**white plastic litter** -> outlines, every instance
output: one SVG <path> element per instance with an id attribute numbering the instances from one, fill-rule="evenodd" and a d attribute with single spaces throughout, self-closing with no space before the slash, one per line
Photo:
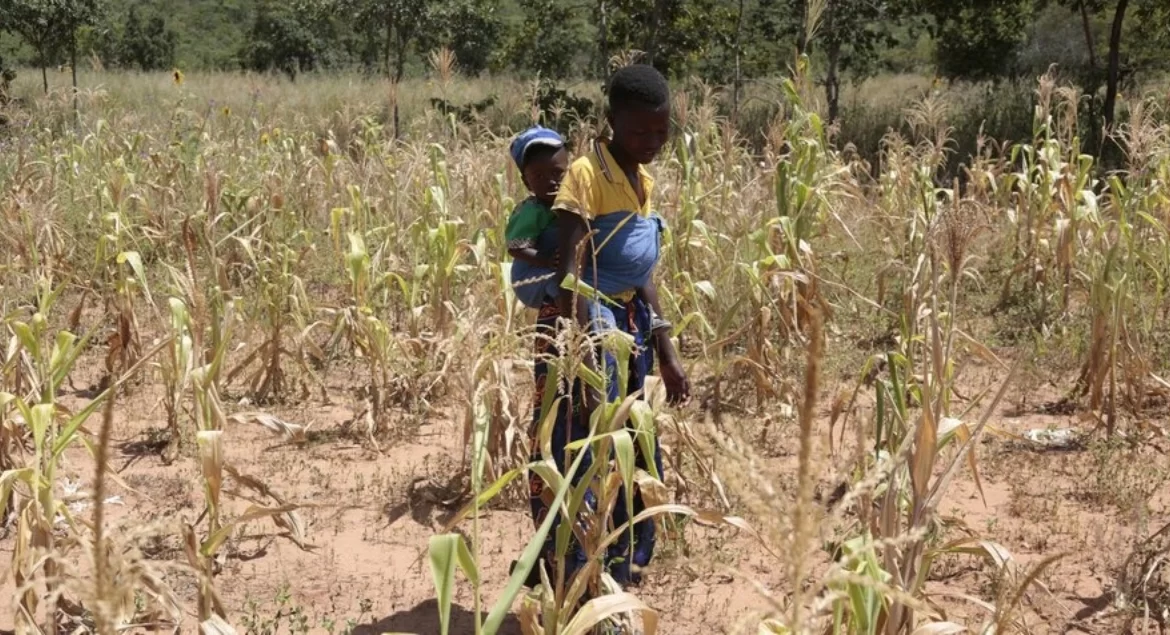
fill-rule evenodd
<path id="1" fill-rule="evenodd" d="M 1034 429 L 1026 431 L 1023 436 L 1028 440 L 1039 445 L 1049 448 L 1067 448 L 1075 445 L 1079 438 L 1079 434 L 1075 429 L 1069 428 L 1054 428 L 1052 429 Z"/>

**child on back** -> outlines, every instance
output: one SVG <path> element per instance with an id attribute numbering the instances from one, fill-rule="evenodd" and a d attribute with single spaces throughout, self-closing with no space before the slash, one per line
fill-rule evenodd
<path id="1" fill-rule="evenodd" d="M 511 270 L 511 279 L 515 293 L 523 304 L 532 308 L 539 308 L 556 297 L 559 291 L 555 278 L 557 236 L 555 226 L 556 214 L 551 210 L 561 183 L 568 169 L 569 160 L 563 139 L 556 131 L 535 125 L 519 135 L 511 143 L 510 154 L 521 173 L 523 182 L 531 195 L 514 209 L 509 219 L 505 234 L 508 251 L 514 260 Z"/>
<path id="2" fill-rule="evenodd" d="M 569 158 L 563 138 L 553 130 L 538 125 L 524 131 L 513 140 L 510 149 L 511 156 L 521 173 L 523 182 L 532 195 L 516 207 L 509 218 L 505 234 L 508 250 L 514 261 L 511 270 L 511 282 L 518 299 L 527 307 L 539 309 L 548 304 L 554 304 L 560 292 L 556 272 L 556 253 L 559 246 L 559 235 L 556 227 L 557 215 L 553 208 L 563 180 L 569 169 Z M 586 278 L 583 282 L 597 285 L 602 295 L 624 290 L 610 285 L 608 280 L 593 280 Z M 644 297 L 642 287 L 635 287 L 632 292 L 639 297 Z"/>

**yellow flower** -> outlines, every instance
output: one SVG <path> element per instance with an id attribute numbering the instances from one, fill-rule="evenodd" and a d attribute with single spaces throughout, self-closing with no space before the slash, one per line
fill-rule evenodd
<path id="1" fill-rule="evenodd" d="M 222 111 L 222 112 L 225 117 L 229 117 L 231 115 L 231 111 L 230 107 L 225 106 Z"/>
<path id="2" fill-rule="evenodd" d="M 262 145 L 266 145 L 270 142 L 269 136 L 267 133 L 262 133 L 261 137 L 260 138 L 260 144 Z"/>
<path id="3" fill-rule="evenodd" d="M 183 84 L 184 78 L 182 71 L 178 69 L 173 69 L 173 80 L 176 86 L 180 86 Z"/>

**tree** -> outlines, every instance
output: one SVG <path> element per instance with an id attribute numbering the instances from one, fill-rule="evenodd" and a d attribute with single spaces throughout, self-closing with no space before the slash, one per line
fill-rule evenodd
<path id="1" fill-rule="evenodd" d="M 793 52 L 804 46 L 801 42 L 805 25 L 801 16 L 805 2 L 801 0 L 756 0 L 753 6 L 746 7 L 745 39 L 752 44 L 743 47 L 743 73 L 748 76 L 764 76 L 783 70 L 793 59 Z"/>
<path id="2" fill-rule="evenodd" d="M 454 53 L 460 68 L 468 74 L 476 75 L 488 69 L 497 46 L 500 42 L 503 26 L 498 10 L 499 0 L 446 0 L 429 4 L 426 19 L 428 26 L 420 36 L 419 43 L 423 50 L 433 50 L 446 47 Z"/>
<path id="3" fill-rule="evenodd" d="M 1165 63 L 1165 52 L 1170 43 L 1170 7 L 1162 0 L 1078 0 L 1064 0 L 1063 4 L 1082 14 L 1087 44 L 1092 47 L 1092 35 L 1090 31 L 1089 14 L 1111 14 L 1105 74 L 1106 90 L 1101 116 L 1106 135 L 1114 129 L 1116 113 L 1116 104 L 1122 78 L 1123 55 L 1122 46 L 1125 36 L 1126 18 L 1132 5 L 1136 16 L 1132 49 L 1139 66 L 1152 68 Z M 1095 57 L 1090 51 L 1091 62 L 1095 68 Z"/>
<path id="4" fill-rule="evenodd" d="M 15 79 L 16 75 L 15 71 L 5 65 L 3 58 L 0 56 L 0 106 L 6 105 L 9 100 L 9 88 L 11 81 Z M 0 113 L 0 125 L 4 124 L 6 118 Z"/>
<path id="5" fill-rule="evenodd" d="M 173 66 L 176 42 L 175 33 L 166 27 L 165 21 L 160 16 L 154 16 L 144 25 L 140 17 L 136 6 L 132 6 L 129 10 L 119 44 L 117 53 L 119 62 L 123 65 L 136 67 L 144 71 L 168 69 Z"/>
<path id="6" fill-rule="evenodd" d="M 365 24 L 382 32 L 382 50 L 383 66 L 388 79 L 396 86 L 402 81 L 405 71 L 406 59 L 411 47 L 419 36 L 429 16 L 428 2 L 421 0 L 341 0 L 341 8 L 352 17 L 355 24 Z M 395 138 L 399 138 L 400 130 L 399 103 L 395 98 L 393 106 L 393 121 Z"/>
<path id="7" fill-rule="evenodd" d="M 921 8 L 933 19 L 928 25 L 936 45 L 936 59 L 940 74 L 948 78 L 987 79 L 999 78 L 1012 73 L 1016 50 L 1023 41 L 1033 8 L 1032 0 L 923 0 Z"/>
<path id="8" fill-rule="evenodd" d="M 735 7 L 724 0 L 612 0 L 609 4 L 607 45 L 616 50 L 640 50 L 646 53 L 647 61 L 665 74 L 690 71 L 705 57 L 712 55 L 720 44 L 733 40 L 737 19 Z"/>
<path id="9" fill-rule="evenodd" d="M 829 121 L 836 120 L 839 114 L 840 73 L 851 69 L 859 78 L 874 71 L 874 60 L 879 46 L 894 44 L 887 28 L 892 18 L 893 9 L 883 0 L 826 0 L 817 34 L 825 55 L 826 70 L 824 82 Z"/>
<path id="10" fill-rule="evenodd" d="M 72 83 L 75 93 L 77 88 L 76 64 L 77 58 L 77 30 L 82 26 L 96 24 L 101 12 L 100 0 L 0 0 L 0 14 L 4 15 L 7 28 L 16 33 L 37 52 L 42 74 L 43 90 L 48 93 L 47 66 L 62 52 L 68 52 L 72 70 Z"/>
<path id="11" fill-rule="evenodd" d="M 517 0 L 525 18 L 514 28 L 509 40 L 508 55 L 510 65 L 519 70 L 539 73 L 543 78 L 562 79 L 571 74 L 575 54 L 586 45 L 583 31 L 575 22 L 573 9 L 569 4 L 560 0 Z"/>
<path id="12" fill-rule="evenodd" d="M 290 4 L 277 0 L 263 0 L 257 4 L 255 18 L 242 56 L 248 68 L 258 71 L 280 70 L 294 82 L 299 71 L 313 69 L 317 64 L 323 44 L 318 37 L 320 22 L 318 13 L 309 3 Z"/>

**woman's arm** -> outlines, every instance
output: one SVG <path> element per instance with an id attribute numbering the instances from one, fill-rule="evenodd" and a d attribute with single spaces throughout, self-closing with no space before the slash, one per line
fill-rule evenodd
<path id="1" fill-rule="evenodd" d="M 670 337 L 670 331 L 669 327 L 654 329 L 651 335 L 651 340 L 658 356 L 659 372 L 666 387 L 668 400 L 673 403 L 683 402 L 690 398 L 690 390 L 689 381 Z M 644 299 L 651 307 L 654 315 L 663 316 L 657 291 L 656 283 L 652 276 L 641 290 Z"/>
<path id="2" fill-rule="evenodd" d="M 587 223 L 578 213 L 565 210 L 557 210 L 557 216 L 559 243 L 557 254 L 557 280 L 559 285 L 570 274 L 579 280 L 581 273 L 581 259 L 586 249 Z M 577 324 L 587 331 L 589 327 L 589 321 L 587 300 L 572 289 L 561 288 L 556 302 L 562 318 L 572 319 L 575 314 Z M 601 392 L 584 382 L 584 405 L 587 418 L 604 400 Z M 586 368 L 596 371 L 596 363 L 591 355 L 587 355 L 582 361 Z"/>
<path id="3" fill-rule="evenodd" d="M 558 285 L 569 275 L 573 275 L 579 281 L 581 273 L 581 259 L 587 231 L 587 224 L 580 214 L 565 210 L 557 210 L 557 226 L 559 241 L 557 256 L 558 263 L 557 272 Z M 588 327 L 588 312 L 585 298 L 579 296 L 574 289 L 562 289 L 557 299 L 558 308 L 562 316 L 568 319 L 575 315 L 578 323 L 584 327 Z"/>

